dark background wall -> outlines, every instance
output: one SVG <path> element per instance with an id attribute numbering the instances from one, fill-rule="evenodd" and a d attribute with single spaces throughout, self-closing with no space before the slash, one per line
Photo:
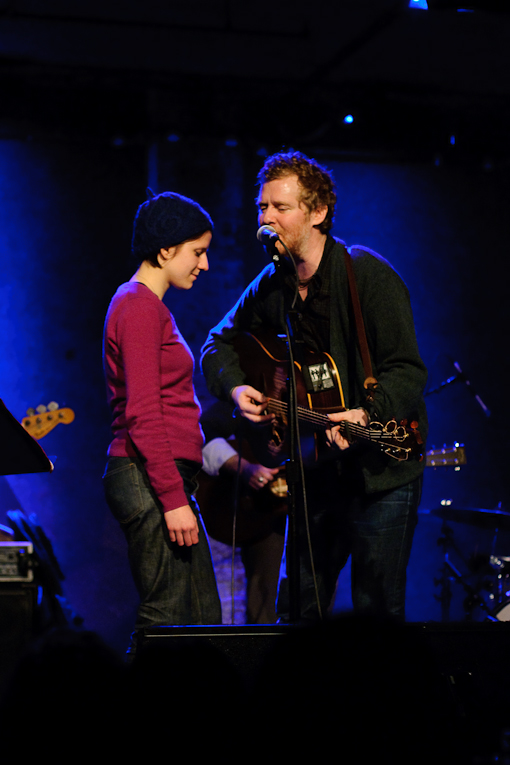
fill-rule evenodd
<path id="1" fill-rule="evenodd" d="M 101 476 L 110 435 L 101 364 L 102 323 L 112 292 L 135 270 L 128 252 L 132 220 L 149 184 L 155 191 L 171 189 L 198 199 L 217 224 L 210 254 L 211 270 L 189 293 L 170 292 L 165 299 L 197 357 L 209 328 L 219 320 L 267 259 L 255 236 L 255 176 L 266 154 L 285 146 L 303 150 L 334 170 L 339 200 L 334 233 L 348 242 L 368 245 L 390 260 L 410 287 L 419 342 L 433 388 L 456 373 L 452 361 L 458 362 L 493 415 L 487 418 L 464 383 L 457 382 L 429 396 L 430 446 L 462 441 L 469 461 L 460 473 L 427 469 L 422 510 L 434 510 L 445 497 L 459 507 L 509 508 L 505 428 L 507 370 L 506 327 L 508 323 L 507 268 L 509 165 L 501 137 L 507 114 L 466 127 L 480 94 L 449 110 L 423 95 L 423 71 L 416 69 L 416 86 L 396 112 L 388 105 L 389 91 L 369 76 L 355 88 L 362 118 L 359 133 L 343 131 L 340 102 L 353 92 L 353 84 L 335 84 L 328 74 L 322 91 L 311 91 L 307 72 L 285 73 L 286 81 L 216 78 L 206 72 L 181 73 L 179 77 L 138 71 L 113 71 L 110 59 L 99 64 L 46 61 L 41 69 L 17 56 L 4 58 L 0 76 L 3 96 L 0 118 L 0 338 L 0 397 L 19 420 L 28 408 L 54 400 L 75 410 L 75 422 L 59 426 L 40 442 L 49 456 L 57 456 L 54 474 L 0 477 L 0 523 L 6 523 L 6 510 L 17 508 L 36 515 L 51 540 L 65 576 L 65 593 L 90 629 L 96 629 L 113 644 L 122 648 L 132 623 L 137 601 L 126 562 L 124 541 L 102 498 Z M 440 619 L 435 581 L 441 565 L 441 519 L 422 512 L 410 568 L 408 614 L 411 619 Z M 510 541 L 499 531 L 494 546 L 494 530 L 452 523 L 458 543 L 457 565 L 472 575 L 474 555 L 510 554 Z M 279 94 L 286 90 L 291 100 L 272 118 L 250 106 L 249 94 Z M 464 593 L 459 587 L 452 605 L 452 618 L 461 618 Z M 197 390 L 205 405 L 209 397 L 197 369 Z M 346 582 L 341 585 L 338 606 L 347 604 Z M 265 67 L 272 45 L 258 49 Z M 0 46 L 8 38 L 0 18 Z M 418 90 L 421 94 L 421 110 L 415 109 Z"/>

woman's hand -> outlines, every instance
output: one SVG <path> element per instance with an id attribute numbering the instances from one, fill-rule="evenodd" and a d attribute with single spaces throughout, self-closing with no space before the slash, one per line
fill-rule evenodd
<path id="1" fill-rule="evenodd" d="M 259 391 L 248 385 L 236 386 L 232 391 L 231 396 L 242 416 L 255 423 L 265 423 L 274 420 L 274 414 L 264 414 L 265 406 L 267 402 L 267 398 Z"/>
<path id="2" fill-rule="evenodd" d="M 198 543 L 199 539 L 199 529 L 197 519 L 189 504 L 163 513 L 171 541 L 176 542 L 180 546 L 191 546 Z"/>
<path id="3" fill-rule="evenodd" d="M 327 414 L 332 423 L 345 421 L 354 423 L 363 426 L 368 426 L 368 416 L 364 409 L 353 409 L 343 412 Z M 350 442 L 340 434 L 340 426 L 334 426 L 326 430 L 326 435 L 330 445 L 334 445 L 342 451 L 350 447 Z"/>

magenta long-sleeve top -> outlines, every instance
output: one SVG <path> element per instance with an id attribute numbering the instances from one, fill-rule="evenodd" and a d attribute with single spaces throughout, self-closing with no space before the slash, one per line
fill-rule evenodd
<path id="1" fill-rule="evenodd" d="M 202 464 L 203 434 L 199 423 L 200 407 L 194 391 L 193 380 L 194 361 L 191 351 L 179 331 L 172 315 L 164 303 L 145 284 L 130 282 L 120 286 L 111 301 L 105 322 L 103 356 L 108 398 L 113 418 L 112 426 L 113 438 L 108 451 L 109 456 L 141 457 L 152 487 L 161 503 L 164 512 L 188 504 L 183 488 L 182 480 L 175 465 L 174 459 L 185 459 Z"/>

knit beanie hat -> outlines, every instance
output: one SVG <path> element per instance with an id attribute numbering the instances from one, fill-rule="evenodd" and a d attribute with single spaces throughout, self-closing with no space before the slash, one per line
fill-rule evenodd
<path id="1" fill-rule="evenodd" d="M 149 260 L 155 263 L 157 255 L 162 248 L 167 249 L 188 240 L 197 238 L 207 231 L 213 231 L 213 223 L 207 212 L 197 202 L 173 192 L 164 192 L 146 201 L 139 207 L 134 221 L 132 242 L 131 249 L 133 254 L 138 261 Z"/>

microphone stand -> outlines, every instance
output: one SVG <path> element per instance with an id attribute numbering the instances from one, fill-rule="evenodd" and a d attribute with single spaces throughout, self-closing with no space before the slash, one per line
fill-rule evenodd
<path id="1" fill-rule="evenodd" d="M 464 382 L 467 386 L 470 393 L 475 399 L 487 417 L 491 417 L 491 412 L 480 397 L 473 387 L 470 380 L 468 379 L 458 363 L 458 362 L 449 359 L 457 371 L 456 375 L 450 377 L 434 388 L 428 390 L 425 395 L 431 395 L 439 392 L 446 386 L 459 382 Z"/>
<path id="2" fill-rule="evenodd" d="M 292 309 L 285 311 L 287 338 L 288 374 L 287 381 L 288 406 L 287 411 L 287 428 L 289 448 L 289 456 L 286 463 L 286 477 L 288 488 L 288 522 L 286 550 L 285 554 L 289 587 L 289 618 L 291 623 L 299 621 L 301 614 L 300 589 L 299 526 L 298 520 L 303 518 L 304 510 L 302 500 L 304 487 L 301 481 L 300 459 L 298 447 L 299 441 L 299 431 L 294 354 L 294 346 L 296 342 L 296 324 L 293 320 L 296 312 Z M 276 243 L 272 241 L 266 245 L 268 251 L 271 255 L 280 284 L 282 295 L 284 295 L 284 281 L 281 256 L 276 247 Z"/>

